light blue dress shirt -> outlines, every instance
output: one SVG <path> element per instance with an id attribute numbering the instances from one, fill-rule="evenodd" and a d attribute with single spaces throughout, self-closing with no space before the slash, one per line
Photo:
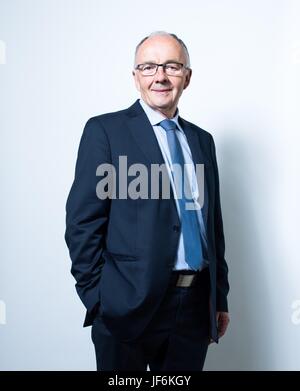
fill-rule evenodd
<path id="1" fill-rule="evenodd" d="M 141 99 L 140 98 L 139 102 L 144 110 L 152 126 L 164 159 L 175 198 L 178 214 L 180 217 L 180 211 L 178 201 L 176 198 L 176 191 L 171 170 L 172 164 L 170 152 L 168 144 L 166 132 L 159 124 L 163 120 L 167 118 L 162 114 L 154 110 Z M 189 182 L 191 185 L 192 196 L 197 211 L 198 219 L 200 226 L 203 224 L 202 213 L 199 203 L 197 202 L 199 195 L 198 185 L 191 152 L 184 132 L 178 122 L 179 113 L 177 108 L 175 115 L 172 119 L 177 124 L 176 134 L 179 140 L 182 149 L 185 162 L 188 168 L 187 173 Z M 180 235 L 174 270 L 183 270 L 191 269 L 185 260 L 185 253 L 182 232 Z M 204 236 L 202 235 L 202 244 L 207 254 L 207 240 L 205 230 L 203 228 Z M 208 264 L 208 260 L 204 259 L 204 264 Z"/>

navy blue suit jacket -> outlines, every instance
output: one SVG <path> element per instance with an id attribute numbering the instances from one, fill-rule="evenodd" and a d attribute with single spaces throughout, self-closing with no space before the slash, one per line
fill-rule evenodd
<path id="1" fill-rule="evenodd" d="M 97 167 L 103 163 L 111 163 L 116 169 L 116 180 L 118 185 L 119 156 L 127 156 L 128 167 L 135 163 L 143 163 L 149 170 L 152 163 L 163 164 L 164 160 L 152 127 L 141 105 L 137 101 L 127 109 L 94 117 L 88 120 L 83 133 L 79 147 L 74 180 L 66 205 L 66 242 L 69 248 L 72 265 L 71 271 L 76 281 L 76 289 L 87 310 L 84 326 L 90 325 L 98 309 L 107 326 L 114 335 L 121 340 L 134 340 L 140 335 L 150 321 L 164 296 L 176 257 L 180 231 L 180 223 L 173 194 L 170 199 L 108 199 L 100 200 L 96 194 L 96 186 L 101 178 L 96 175 Z M 185 133 L 191 150 L 194 163 L 203 163 L 205 168 L 206 193 L 208 200 L 206 214 L 206 222 L 211 289 L 210 296 L 211 326 L 211 336 L 217 342 L 216 311 L 227 311 L 227 296 L 229 289 L 227 276 L 228 270 L 224 255 L 225 250 L 220 201 L 218 172 L 213 137 L 207 132 L 180 117 L 180 124 Z M 149 190 L 151 185 L 149 178 Z"/>

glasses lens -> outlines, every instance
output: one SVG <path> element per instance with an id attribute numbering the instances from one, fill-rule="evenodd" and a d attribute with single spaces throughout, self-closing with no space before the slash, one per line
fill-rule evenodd
<path id="1" fill-rule="evenodd" d="M 177 63 L 169 63 L 165 65 L 165 70 L 168 75 L 180 75 L 182 73 L 182 69 L 183 69 L 182 65 Z"/>
<path id="2" fill-rule="evenodd" d="M 151 75 L 155 74 L 157 66 L 155 65 L 157 64 L 152 64 L 148 63 L 150 64 L 143 64 L 140 69 L 143 75 Z"/>

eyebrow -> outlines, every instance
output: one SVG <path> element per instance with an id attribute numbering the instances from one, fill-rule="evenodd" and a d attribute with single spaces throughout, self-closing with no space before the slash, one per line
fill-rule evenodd
<path id="1" fill-rule="evenodd" d="M 163 64 L 170 63 L 183 63 L 178 60 L 170 59 L 168 61 L 167 59 L 164 63 L 163 61 Z M 148 60 L 150 61 L 145 61 L 142 63 L 147 63 L 156 64 L 156 62 L 154 61 Z"/>

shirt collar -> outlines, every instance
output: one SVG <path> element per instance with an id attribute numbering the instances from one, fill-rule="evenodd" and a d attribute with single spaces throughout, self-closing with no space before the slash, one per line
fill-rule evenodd
<path id="1" fill-rule="evenodd" d="M 140 99 L 139 102 L 144 110 L 152 126 L 159 125 L 159 124 L 161 121 L 166 119 L 162 114 L 157 111 L 156 111 L 149 106 L 143 99 Z M 177 107 L 174 117 L 170 119 L 175 122 L 179 130 L 183 132 L 183 131 L 178 122 L 179 114 L 178 108 Z"/>

